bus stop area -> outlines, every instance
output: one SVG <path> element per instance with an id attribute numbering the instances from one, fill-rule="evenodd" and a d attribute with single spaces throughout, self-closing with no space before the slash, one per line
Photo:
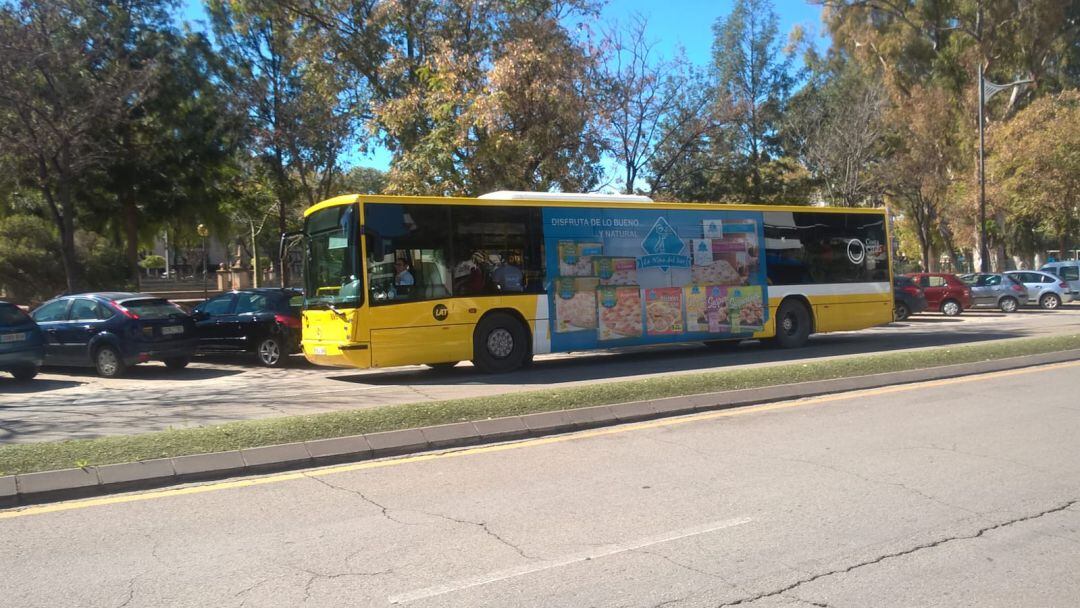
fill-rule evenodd
<path id="1" fill-rule="evenodd" d="M 1080 305 L 1069 305 L 1058 311 L 1028 309 L 1008 316 L 995 311 L 969 311 L 957 318 L 930 313 L 874 329 L 813 336 L 808 347 L 794 351 L 774 349 L 752 341 L 730 350 L 716 351 L 697 345 L 656 346 L 542 356 L 526 369 L 499 375 L 479 375 L 467 362 L 442 372 L 418 366 L 373 371 L 315 367 L 297 355 L 281 370 L 210 356 L 200 357 L 178 374 L 159 364 L 136 366 L 126 377 L 110 379 L 96 377 L 90 370 L 46 369 L 34 383 L 19 385 L 6 378 L 0 380 L 0 442 L 17 443 L 79 439 L 209 425 L 235 421 L 464 398 L 665 375 L 779 364 L 1029 337 L 1080 333 Z"/>

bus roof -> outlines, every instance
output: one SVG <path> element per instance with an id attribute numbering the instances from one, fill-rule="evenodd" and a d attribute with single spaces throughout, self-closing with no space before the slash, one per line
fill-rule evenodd
<path id="1" fill-rule="evenodd" d="M 526 206 L 624 208 L 691 209 L 699 210 L 716 209 L 785 212 L 809 212 L 879 214 L 885 212 L 884 208 L 818 207 L 814 206 L 727 203 L 689 203 L 630 201 L 593 198 L 611 195 L 583 195 L 561 194 L 557 197 L 547 198 L 548 193 L 537 193 L 534 198 L 516 197 L 524 193 L 515 192 L 515 198 L 483 198 L 423 196 L 373 195 L 350 194 L 327 199 L 305 210 L 305 216 L 326 208 L 363 201 L 374 203 L 471 205 L 494 206 Z"/>

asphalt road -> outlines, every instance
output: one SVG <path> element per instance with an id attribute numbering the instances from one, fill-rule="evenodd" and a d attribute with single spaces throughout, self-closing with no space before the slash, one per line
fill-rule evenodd
<path id="1" fill-rule="evenodd" d="M 316 368 L 297 356 L 287 369 L 267 370 L 245 356 L 201 357 L 187 369 L 176 373 L 159 364 L 136 366 L 122 379 L 100 379 L 89 370 L 50 370 L 28 385 L 15 384 L 8 376 L 0 377 L 0 444 L 83 438 L 213 424 L 237 420 L 513 392 L 553 386 L 612 381 L 658 374 L 687 373 L 955 344 L 1080 332 L 1080 305 L 1070 305 L 1056 311 L 1026 309 L 1010 316 L 994 311 L 970 311 L 954 319 L 937 314 L 918 315 L 909 321 L 863 331 L 813 336 L 809 347 L 795 351 L 777 350 L 749 342 L 733 351 L 717 352 L 698 346 L 661 347 L 540 357 L 530 369 L 493 377 L 477 374 L 467 362 L 444 374 L 421 367 L 374 371 Z"/>
<path id="2" fill-rule="evenodd" d="M 1076 362 L 1065 364 L 775 404 L 471 449 L 52 505 L 0 513 L 0 597 L 5 605 L 24 607 L 255 606 L 574 607 L 850 607 L 883 606 L 1074 607 L 1080 593 L 1080 459 L 1075 457 L 1080 417 Z"/>

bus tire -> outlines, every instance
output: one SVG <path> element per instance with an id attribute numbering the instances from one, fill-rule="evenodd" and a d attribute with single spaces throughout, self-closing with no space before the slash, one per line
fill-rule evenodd
<path id="1" fill-rule="evenodd" d="M 472 361 L 475 367 L 483 373 L 504 373 L 520 368 L 529 354 L 528 333 L 519 320 L 509 314 L 501 313 L 494 313 L 485 317 L 478 323 L 474 332 L 474 357 Z"/>
<path id="2" fill-rule="evenodd" d="M 811 317 L 810 312 L 802 302 L 796 299 L 787 299 L 782 302 L 776 314 L 776 332 L 772 342 L 777 346 L 783 348 L 799 348 L 805 345 L 811 332 Z"/>

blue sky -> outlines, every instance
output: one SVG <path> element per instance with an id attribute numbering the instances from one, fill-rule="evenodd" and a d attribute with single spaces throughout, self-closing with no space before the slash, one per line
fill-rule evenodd
<path id="1" fill-rule="evenodd" d="M 712 27 L 717 18 L 730 12 L 734 0 L 609 0 L 603 12 L 603 21 L 627 22 L 635 13 L 647 18 L 651 39 L 657 43 L 656 52 L 667 58 L 672 57 L 680 47 L 694 64 L 703 65 L 711 61 Z M 780 18 L 781 33 L 785 36 L 797 25 L 802 25 L 821 49 L 827 48 L 829 41 L 819 36 L 823 29 L 821 22 L 821 7 L 809 4 L 806 0 L 774 0 L 774 6 Z M 349 165 L 370 166 L 385 170 L 389 167 L 390 156 L 386 150 L 378 148 L 368 157 L 359 156 L 350 160 Z M 194 21 L 206 19 L 201 0 L 185 0 L 182 15 L 185 20 Z"/>

